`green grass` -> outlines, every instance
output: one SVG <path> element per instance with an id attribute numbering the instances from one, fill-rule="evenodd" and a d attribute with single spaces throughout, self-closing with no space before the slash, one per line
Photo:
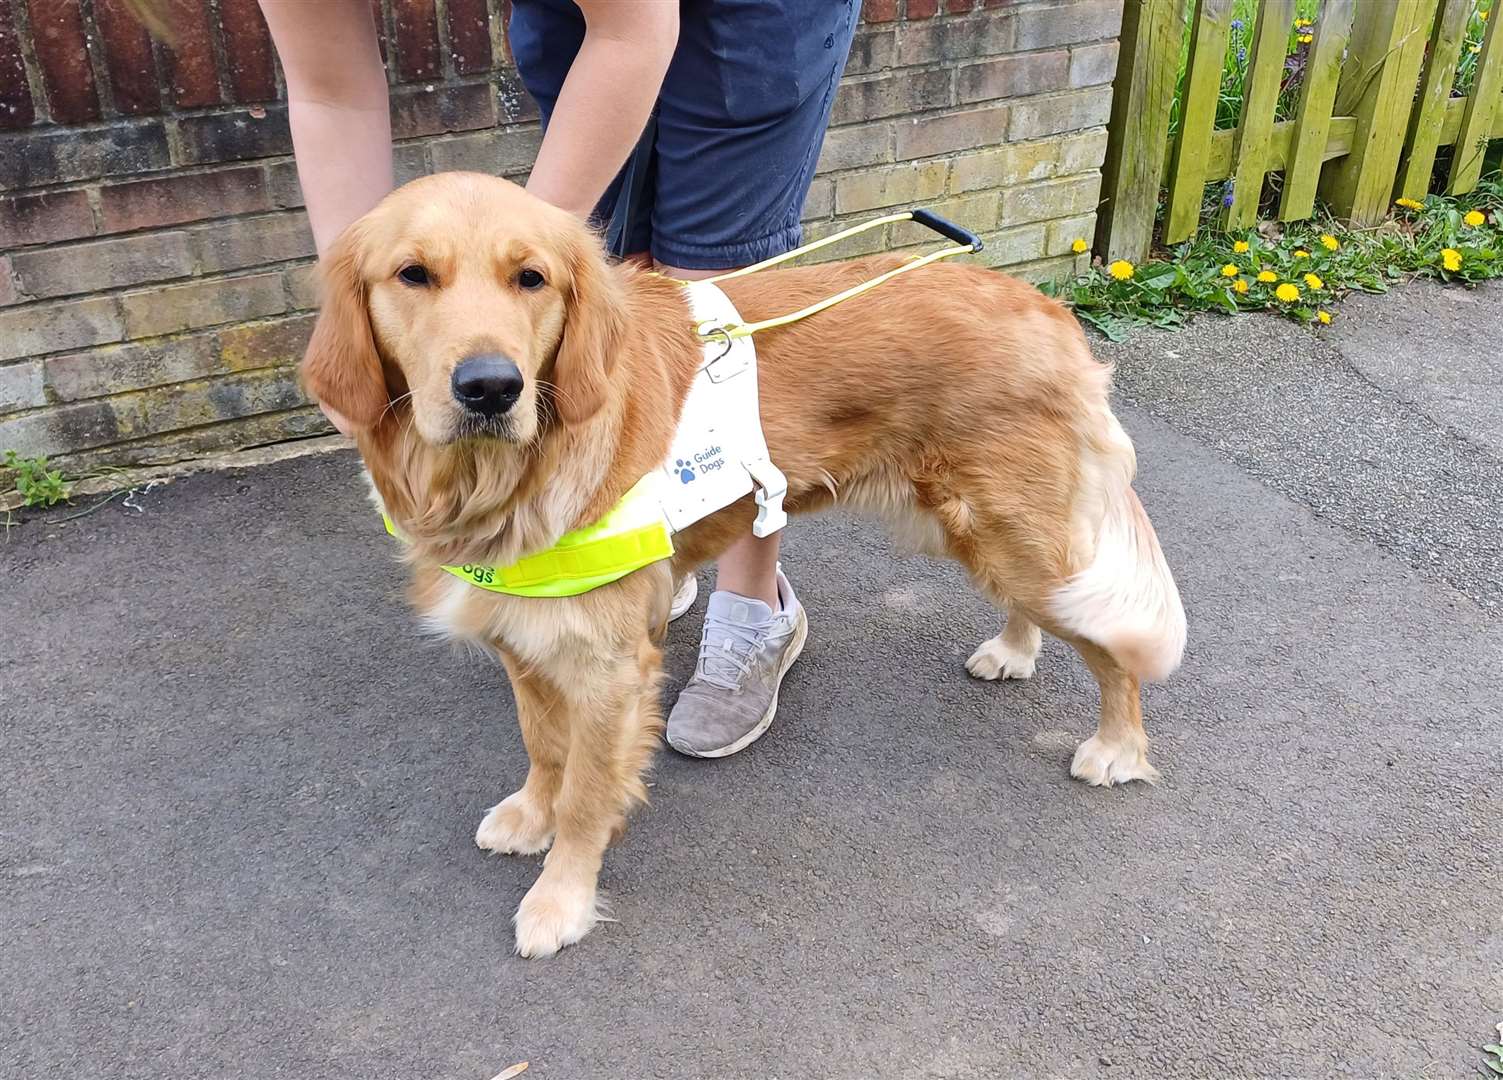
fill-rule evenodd
<path id="1" fill-rule="evenodd" d="M 1487 177 L 1473 193 L 1459 197 L 1429 196 L 1419 208 L 1395 207 L 1395 216 L 1375 229 L 1351 230 L 1326 217 L 1287 226 L 1270 225 L 1229 235 L 1203 227 L 1195 238 L 1175 247 L 1167 256 L 1136 266 L 1121 262 L 1095 267 L 1090 274 L 1051 291 L 1072 306 L 1078 317 L 1116 340 L 1134 325 L 1175 326 L 1197 312 L 1272 311 L 1303 322 L 1322 324 L 1334 319 L 1340 298 L 1351 291 L 1382 292 L 1395 282 L 1416 276 L 1469 283 L 1503 276 L 1503 176 Z"/>

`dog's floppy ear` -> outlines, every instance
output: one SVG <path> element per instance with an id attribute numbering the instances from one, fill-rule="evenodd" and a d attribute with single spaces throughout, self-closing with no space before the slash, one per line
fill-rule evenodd
<path id="1" fill-rule="evenodd" d="M 348 228 L 318 263 L 324 300 L 301 369 L 307 391 L 318 402 L 345 416 L 356 428 L 371 428 L 377 423 L 390 402 L 381 362 L 375 347 L 366 302 L 366 292 L 359 266 L 360 231 L 358 225 Z"/>
<path id="2" fill-rule="evenodd" d="M 580 423 L 597 413 L 606 402 L 609 378 L 625 332 L 625 297 L 620 279 L 609 266 L 598 240 L 582 228 L 572 231 L 565 245 L 571 281 L 567 297 L 563 334 L 554 363 L 552 379 L 556 389 L 556 404 L 560 418 L 569 423 Z"/>

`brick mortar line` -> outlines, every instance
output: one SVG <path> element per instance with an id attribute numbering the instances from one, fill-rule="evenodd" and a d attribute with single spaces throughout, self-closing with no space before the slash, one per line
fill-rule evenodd
<path id="1" fill-rule="evenodd" d="M 105 54 L 105 43 L 94 16 L 95 0 L 79 0 L 80 16 L 85 35 L 85 48 L 95 83 L 97 100 L 102 117 L 108 119 L 120 116 L 115 97 L 113 82 L 110 78 Z"/>
<path id="2" fill-rule="evenodd" d="M 204 233 L 219 224 L 245 221 L 258 217 L 267 218 L 306 213 L 304 206 L 266 208 L 138 227 L 133 229 L 98 232 L 93 235 L 26 245 L 21 245 L 6 249 L 5 255 L 45 253 L 90 244 L 101 244 L 116 240 L 139 239 L 153 233 L 173 232 Z M 0 312 L 17 305 L 0 306 Z M 40 194 L 57 194 L 56 190 Z M 97 189 L 83 188 L 86 193 Z M 98 223 L 96 210 L 96 228 Z"/>
<path id="3" fill-rule="evenodd" d="M 134 229 L 99 232 L 93 235 L 19 246 L 8 249 L 7 254 L 42 254 L 89 244 L 144 237 L 151 234 L 171 231 L 199 235 L 225 224 L 306 214 L 305 206 L 286 206 L 265 208 L 184 221 L 144 226 Z M 944 160 L 951 166 L 946 171 L 947 182 L 953 172 L 953 163 L 1005 148 L 1026 147 L 1105 130 L 1105 125 L 1094 125 L 1030 139 L 977 145 L 963 150 L 944 151 L 928 156 L 881 162 L 824 171 L 817 174 L 814 181 L 837 182 L 842 179 L 879 172 L 896 173 Z M 93 197 L 103 185 L 96 184 L 27 192 L 26 196 L 71 193 L 80 189 Z M 1022 186 L 1099 171 L 1095 169 L 1076 170 L 1016 185 L 995 185 L 996 189 Z M 236 168 L 255 168 L 266 174 L 269 165 L 292 160 L 290 156 L 277 159 L 256 159 L 256 163 L 236 163 Z M 32 299 L 4 306 L 3 311 L 62 297 Z M 202 275 L 188 274 L 206 280 L 232 275 L 237 271 L 218 271 Z M 66 295 L 71 296 L 104 295 L 116 290 L 106 289 Z M 274 267 L 298 260 L 274 260 L 258 266 Z M 90 200 L 98 226 L 99 210 L 96 197 Z M 192 176 L 215 171 L 213 167 L 200 167 Z M 178 281 L 182 278 L 167 278 L 161 282 Z M 992 190 L 991 186 L 976 191 Z"/>
<path id="4" fill-rule="evenodd" d="M 193 119 L 231 111 L 245 111 L 253 108 L 286 107 L 285 96 L 274 100 L 238 102 L 230 101 L 200 106 L 179 107 L 174 105 L 165 106 L 160 113 L 143 115 L 122 115 L 74 124 L 57 123 L 50 120 L 36 122 L 24 128 L 8 129 L 0 133 L 0 144 L 7 140 L 18 141 L 23 135 L 61 131 L 69 131 L 83 134 L 106 128 L 122 126 L 147 126 L 154 123 L 164 123 L 179 119 Z M 450 80 L 433 79 L 391 84 L 390 90 L 413 88 L 412 94 L 429 93 L 421 88 L 431 83 L 436 87 L 467 86 L 493 82 L 492 76 L 498 71 L 515 70 L 511 68 L 494 68 L 488 73 L 484 72 L 460 76 Z M 20 5 L 25 0 L 13 0 Z"/>
<path id="5" fill-rule="evenodd" d="M 74 407 L 148 395 L 164 389 L 204 387 L 235 380 L 241 376 L 256 375 L 264 377 L 266 372 L 296 371 L 298 362 L 278 364 L 269 364 L 241 370 L 227 370 L 130 389 L 75 399 L 50 401 L 42 405 L 0 414 L 0 420 L 6 423 L 30 419 L 40 414 Z M 194 425 L 195 429 L 229 421 L 267 414 L 249 413 L 242 416 L 223 417 L 208 424 Z M 194 428 L 167 428 L 173 434 L 194 430 Z M 159 438 L 164 432 L 140 437 L 139 441 Z M 126 446 L 128 442 L 100 444 L 102 446 Z M 274 412 L 286 412 L 295 410 L 270 410 Z M 70 451 L 76 453 L 88 451 Z"/>
<path id="6" fill-rule="evenodd" d="M 506 28 L 502 0 L 485 0 L 488 35 L 491 41 L 493 65 L 500 62 L 502 69 L 510 68 L 514 70 L 514 65 L 507 62 L 508 53 L 506 37 Z"/>
<path id="7" fill-rule="evenodd" d="M 175 277 L 77 293 L 29 299 L 0 307 L 0 314 L 23 311 L 53 304 L 76 303 L 85 299 L 109 299 L 118 303 L 126 295 L 178 287 L 186 285 L 217 283 L 273 273 L 282 273 L 306 264 L 307 260 L 279 260 L 279 261 L 207 274 L 192 273 Z M 122 338 L 119 342 L 103 342 L 89 348 L 105 347 L 109 345 L 150 341 L 160 337 L 170 337 L 231 324 L 227 323 L 217 323 L 158 335 Z M 60 352 L 78 352 L 77 347 L 44 353 L 35 353 L 19 359 L 33 359 L 55 355 Z M 122 324 L 124 320 L 124 310 L 119 308 Z"/>
<path id="8" fill-rule="evenodd" d="M 217 88 L 224 104 L 236 104 L 233 82 L 230 72 L 230 59 L 225 39 L 222 15 L 220 9 L 220 0 L 203 0 L 207 8 L 208 34 L 208 45 Z"/>
<path id="9" fill-rule="evenodd" d="M 1106 38 L 1039 47 L 1022 50 L 1011 50 L 958 57 L 952 59 L 932 58 L 905 64 L 896 63 L 874 68 L 870 70 L 842 75 L 841 87 L 891 77 L 896 74 L 906 74 L 938 70 L 951 70 L 958 71 L 981 64 L 1007 59 L 1046 55 L 1061 52 L 1072 54 L 1077 50 L 1107 44 L 1117 44 L 1118 38 Z"/>
<path id="10" fill-rule="evenodd" d="M 378 11 L 379 15 L 378 37 L 384 38 L 387 47 L 386 72 L 388 87 L 398 85 L 400 61 L 400 51 L 396 23 L 395 9 L 391 0 L 380 0 Z"/>
<path id="11" fill-rule="evenodd" d="M 1111 87 L 1110 81 L 1078 87 L 1061 87 L 1024 95 L 1007 95 L 967 102 L 952 102 L 930 108 L 911 109 L 885 116 L 875 116 L 842 124 L 833 124 L 828 128 L 832 131 L 843 130 L 869 123 L 893 122 L 908 117 L 921 118 L 941 114 L 959 114 L 976 111 L 1001 104 L 1028 103 L 1080 94 Z"/>
<path id="12" fill-rule="evenodd" d="M 0 189 L 0 199 L 15 198 L 121 186 L 140 181 L 200 175 L 240 168 L 258 168 L 264 170 L 296 160 L 291 153 L 262 157 L 170 166 L 113 177 L 97 177 L 24 187 Z M 1108 88 L 1113 84 L 1106 82 L 1084 86 L 1056 88 L 1034 94 L 1001 96 L 966 102 L 948 101 L 930 108 L 908 109 L 885 116 L 870 117 L 831 125 L 829 131 L 845 131 L 868 124 L 888 124 L 964 114 L 1004 105 L 1037 103 Z M 538 130 L 538 120 L 525 120 L 457 131 L 411 136 L 393 141 L 394 150 L 417 144 L 427 148 L 437 143 L 488 134 L 516 134 Z M 164 123 L 172 157 L 181 157 L 181 147 L 176 128 L 161 117 L 136 118 L 132 117 L 72 126 L 52 125 L 48 130 L 90 133 L 121 125 L 144 127 L 154 123 Z M 248 109 L 256 106 L 219 106 L 220 111 Z M 24 136 L 35 128 L 4 134 Z M 912 71 L 945 68 L 945 64 L 938 64 Z M 96 205 L 96 230 L 101 223 Z M 425 153 L 425 159 L 431 168 L 431 157 Z M 895 154 L 895 144 L 888 149 Z"/>
<path id="13" fill-rule="evenodd" d="M 148 45 L 152 60 L 154 81 L 159 109 L 164 113 L 173 113 L 176 109 L 172 83 L 172 79 L 168 77 L 168 66 L 165 54 L 167 46 L 153 35 L 148 33 Z"/>
<path id="14" fill-rule="evenodd" d="M 51 124 L 51 107 L 47 97 L 45 84 L 39 59 L 36 53 L 29 8 L 25 0 L 0 0 L 0 3 L 10 2 L 12 10 L 12 24 L 18 39 L 24 71 L 32 101 L 34 119 L 32 125 L 22 131 L 46 124 Z"/>
<path id="15" fill-rule="evenodd" d="M 161 113 L 136 116 L 120 114 L 78 124 L 55 123 L 50 119 L 39 119 L 28 127 L 0 132 L 0 146 L 7 140 L 17 141 L 26 135 L 66 131 L 84 134 L 122 126 L 140 128 L 181 119 L 192 119 L 271 106 L 286 108 L 285 97 L 274 100 L 243 102 L 227 101 L 210 105 L 187 107 L 166 106 Z M 1114 37 L 1024 50 L 1014 50 L 953 59 L 928 59 L 915 63 L 886 66 L 869 71 L 842 76 L 841 86 L 869 83 L 898 75 L 960 70 L 1007 58 L 1033 56 L 1116 42 Z M 420 89 L 430 83 L 444 88 L 494 84 L 496 74 L 517 71 L 510 64 L 484 72 L 447 78 L 391 84 L 392 91 L 412 87 L 410 96 L 428 92 Z M 1068 87 L 1056 92 L 1078 91 L 1108 85 L 1110 81 L 1081 87 Z"/>
<path id="16" fill-rule="evenodd" d="M 439 69 L 438 81 L 446 85 L 459 78 L 448 27 L 447 0 L 434 0 L 434 25 L 438 51 Z"/>
<path id="17" fill-rule="evenodd" d="M 169 165 L 155 169 L 143 169 L 132 173 L 93 177 L 17 188 L 0 188 L 0 201 L 12 198 L 55 194 L 108 186 L 117 186 L 143 180 L 169 179 L 181 175 L 194 175 L 237 168 L 270 167 L 296 161 L 292 153 L 279 153 L 270 156 L 178 165 Z M 538 119 L 494 124 L 479 128 L 404 137 L 393 141 L 393 151 L 415 145 L 426 146 L 442 140 L 492 133 L 512 134 L 536 130 L 539 125 Z M 181 157 L 175 126 L 168 130 L 169 152 L 173 157 Z M 22 134 L 32 129 L 24 129 L 16 133 L 0 133 L 0 140 L 7 134 Z M 50 130 L 78 130 L 55 126 Z"/>

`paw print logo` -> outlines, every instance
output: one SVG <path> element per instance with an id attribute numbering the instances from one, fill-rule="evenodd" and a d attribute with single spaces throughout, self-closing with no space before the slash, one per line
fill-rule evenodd
<path id="1" fill-rule="evenodd" d="M 678 471 L 678 475 L 681 483 L 688 484 L 696 479 L 695 473 L 690 463 L 684 460 L 680 459 L 675 461 L 675 467 Z"/>

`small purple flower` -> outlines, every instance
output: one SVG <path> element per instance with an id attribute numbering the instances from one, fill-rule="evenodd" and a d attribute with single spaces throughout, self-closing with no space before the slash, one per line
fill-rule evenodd
<path id="1" fill-rule="evenodd" d="M 1234 31 L 1238 31 L 1242 30 L 1244 25 L 1243 20 L 1239 19 L 1233 19 L 1230 24 L 1231 29 Z"/>
<path id="2" fill-rule="evenodd" d="M 1246 48 L 1242 49 L 1239 49 L 1237 56 L 1239 62 L 1245 62 L 1247 57 Z"/>

